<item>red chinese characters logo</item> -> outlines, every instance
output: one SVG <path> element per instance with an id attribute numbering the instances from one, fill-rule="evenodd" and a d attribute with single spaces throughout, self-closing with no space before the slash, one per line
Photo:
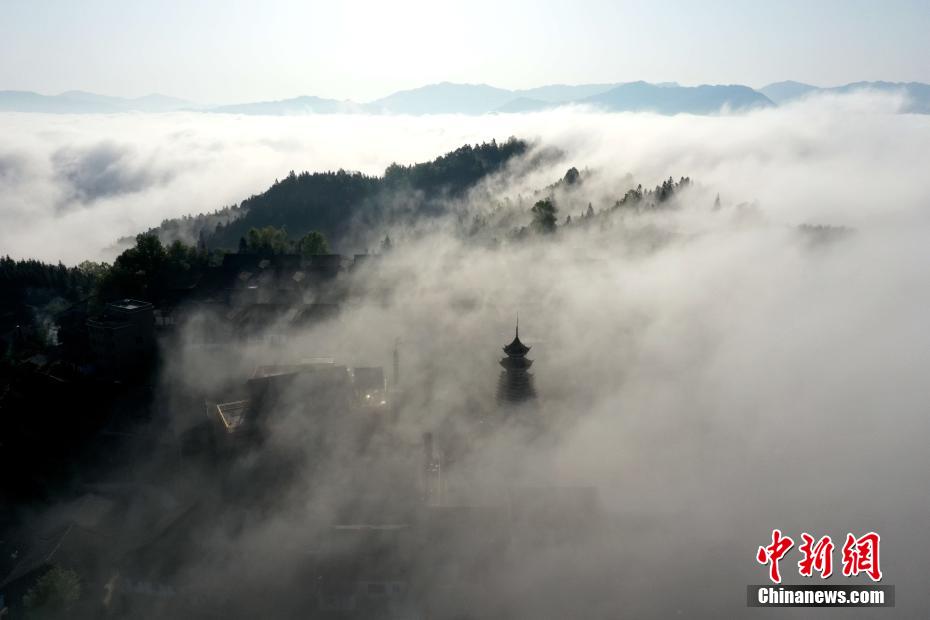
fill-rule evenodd
<path id="1" fill-rule="evenodd" d="M 770 579 L 775 583 L 780 583 L 781 579 L 779 568 L 779 562 L 790 549 L 794 545 L 794 541 L 789 537 L 783 537 L 780 530 L 774 529 L 772 535 L 772 542 L 769 546 L 763 547 L 759 547 L 756 558 L 759 563 L 764 565 L 769 564 Z"/>
<path id="2" fill-rule="evenodd" d="M 852 533 L 848 534 L 842 551 L 843 557 L 843 576 L 856 576 L 861 572 L 865 573 L 874 581 L 880 581 L 882 577 L 879 562 L 879 549 L 880 537 L 875 532 L 870 532 L 857 539 Z"/>
<path id="3" fill-rule="evenodd" d="M 822 580 L 827 578 L 833 573 L 832 562 L 832 554 L 834 545 L 830 536 L 824 536 L 814 544 L 814 538 L 806 532 L 802 534 L 803 543 L 799 548 L 804 557 L 798 562 L 800 576 L 812 577 L 814 570 L 820 573 Z"/>
<path id="4" fill-rule="evenodd" d="M 862 572 L 875 582 L 882 580 L 879 558 L 880 536 L 872 531 L 858 538 L 852 533 L 848 533 L 842 549 L 842 574 L 847 577 L 857 576 Z M 797 563 L 800 576 L 811 577 L 816 571 L 823 580 L 833 575 L 833 553 L 835 546 L 831 537 L 827 535 L 819 539 L 804 531 L 801 535 L 802 543 L 798 548 L 803 558 Z M 756 559 L 758 563 L 769 566 L 769 576 L 771 581 L 777 584 L 782 582 L 779 563 L 794 546 L 794 540 L 776 528 L 772 533 L 772 543 L 758 548 Z"/>

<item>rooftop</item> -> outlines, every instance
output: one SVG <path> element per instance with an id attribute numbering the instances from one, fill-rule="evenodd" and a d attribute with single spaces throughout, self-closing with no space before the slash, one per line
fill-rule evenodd
<path id="1" fill-rule="evenodd" d="M 153 307 L 151 303 L 144 301 L 128 299 L 125 299 L 114 301 L 107 305 L 116 310 L 126 312 L 133 312 L 141 310 L 151 309 Z"/>
<path id="2" fill-rule="evenodd" d="M 519 328 L 517 324 L 514 340 L 502 349 L 509 356 L 514 356 L 521 357 L 526 355 L 530 349 L 519 340 Z"/>
<path id="3" fill-rule="evenodd" d="M 217 414 L 220 421 L 224 426 L 227 432 L 232 433 L 236 432 L 242 425 L 245 419 L 249 405 L 249 400 L 241 400 L 232 402 L 217 404 L 216 409 Z"/>
<path id="4" fill-rule="evenodd" d="M 251 378 L 264 378 L 285 375 L 314 370 L 322 368 L 335 367 L 335 362 L 333 358 L 323 357 L 315 357 L 306 359 L 297 364 L 284 364 L 262 365 L 256 367 Z"/>
<path id="5" fill-rule="evenodd" d="M 128 328 L 131 326 L 131 322 L 124 317 L 121 317 L 109 315 L 101 315 L 87 319 L 87 325 L 94 327 L 117 328 Z"/>

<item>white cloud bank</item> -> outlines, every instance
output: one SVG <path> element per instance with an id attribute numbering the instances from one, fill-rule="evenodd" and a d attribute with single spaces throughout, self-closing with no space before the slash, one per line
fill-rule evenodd
<path id="1" fill-rule="evenodd" d="M 618 178 L 627 173 L 649 186 L 668 176 L 689 176 L 733 201 L 757 201 L 767 214 L 787 223 L 815 222 L 861 226 L 924 221 L 923 208 L 930 199 L 930 181 L 925 173 L 930 163 L 930 117 L 896 114 L 899 99 L 866 93 L 851 97 L 819 97 L 790 106 L 739 115 L 669 117 L 647 114 L 601 114 L 575 108 L 529 115 L 400 117 L 360 116 L 251 117 L 197 114 L 68 116 L 29 114 L 0 114 L 0 251 L 14 256 L 75 263 L 85 259 L 112 259 L 114 241 L 160 223 L 165 218 L 213 210 L 262 191 L 290 170 L 353 169 L 379 175 L 390 162 L 410 163 L 427 160 L 463 144 L 515 135 L 564 149 L 567 164 L 598 169 Z"/>
<path id="2" fill-rule="evenodd" d="M 672 117 L 565 110 L 521 116 L 397 118 L 366 117 L 234 118 L 193 115 L 90 117 L 6 116 L 2 121 L 9 137 L 0 148 L 3 252 L 74 261 L 97 255 L 114 239 L 172 216 L 233 203 L 293 169 L 354 168 L 377 174 L 391 161 L 422 161 L 468 142 L 519 135 L 564 149 L 567 160 L 532 181 L 548 184 L 570 164 L 602 172 L 593 181 L 622 192 L 626 172 L 649 187 L 669 176 L 689 175 L 701 185 L 678 210 L 567 238 L 515 244 L 497 252 L 465 245 L 440 233 L 402 241 L 383 266 L 396 285 L 390 298 L 345 309 L 338 325 L 294 334 L 272 350 L 243 350 L 211 360 L 183 350 L 170 351 L 167 389 L 210 390 L 257 365 L 349 351 L 359 358 L 341 361 L 388 365 L 395 337 L 402 340 L 408 401 L 400 429 L 414 446 L 421 432 L 460 418 L 472 404 L 492 407 L 498 348 L 510 334 L 512 316 L 520 311 L 544 412 L 563 421 L 558 435 L 544 446 L 491 440 L 463 465 L 480 484 L 526 483 L 595 485 L 617 525 L 612 534 L 568 559 L 541 551 L 512 573 L 493 566 L 516 617 L 569 617 L 558 589 L 583 593 L 603 617 L 736 617 L 744 614 L 744 586 L 766 578 L 752 556 L 774 528 L 834 535 L 879 530 L 887 582 L 898 586 L 898 614 L 911 618 L 930 606 L 924 584 L 930 548 L 925 532 L 930 424 L 925 408 L 930 339 L 925 313 L 930 297 L 928 209 L 930 202 L 930 117 L 895 114 L 896 100 L 869 96 L 811 99 L 797 105 L 736 116 Z M 366 465 L 349 459 L 297 479 L 284 507 L 240 534 L 229 534 L 232 557 L 251 549 L 273 550 L 273 558 L 228 562 L 224 543 L 192 560 L 191 577 L 217 571 L 228 588 L 244 565 L 268 580 L 296 557 L 292 541 L 307 537 L 314 510 L 352 495 L 351 472 Z M 834 246 L 812 247 L 791 226 L 802 223 L 846 225 L 857 231 Z M 627 242 L 651 223 L 681 234 L 655 251 L 635 251 Z M 294 427 L 289 425 L 271 444 L 287 448 L 324 429 Z M 733 203 L 758 201 L 754 219 L 741 218 Z M 727 207 L 714 213 L 710 204 L 719 190 Z"/>

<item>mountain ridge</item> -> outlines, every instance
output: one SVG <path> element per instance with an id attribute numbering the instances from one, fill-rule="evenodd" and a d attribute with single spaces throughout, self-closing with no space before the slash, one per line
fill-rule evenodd
<path id="1" fill-rule="evenodd" d="M 57 95 L 45 95 L 31 91 L 11 90 L 0 90 L 0 111 L 62 113 L 78 113 L 165 112 L 195 109 L 199 107 L 192 102 L 162 94 L 154 93 L 134 98 L 118 97 L 77 90 L 66 91 Z"/>
<path id="2" fill-rule="evenodd" d="M 665 114 L 689 113 L 696 114 L 712 114 L 723 109 L 742 110 L 764 107 L 770 107 L 775 105 L 768 97 L 748 87 L 740 85 L 701 85 L 693 87 L 673 86 L 660 86 L 641 81 L 620 85 L 603 93 L 589 97 L 581 102 L 605 108 L 610 111 L 650 111 Z"/>
<path id="3" fill-rule="evenodd" d="M 905 95 L 906 101 L 901 111 L 906 112 L 924 114 L 930 114 L 930 84 L 918 82 L 861 81 L 830 87 L 820 87 L 790 80 L 766 85 L 758 90 L 779 104 L 787 103 L 816 94 L 847 94 L 859 91 L 870 90 L 888 93 L 901 93 Z"/>
<path id="4" fill-rule="evenodd" d="M 0 90 L 0 111 L 79 114 L 98 113 L 192 111 L 211 113 L 254 115 L 351 114 L 359 113 L 417 115 L 440 114 L 483 114 L 535 112 L 563 105 L 590 105 L 610 111 L 649 111 L 665 114 L 712 114 L 725 110 L 739 111 L 785 104 L 813 94 L 830 93 L 842 94 L 866 90 L 904 94 L 907 99 L 902 111 L 930 115 L 930 84 L 914 82 L 861 81 L 828 88 L 789 80 L 769 84 L 758 89 L 738 84 L 707 84 L 683 86 L 674 82 L 651 83 L 643 81 L 619 83 L 551 84 L 525 89 L 505 89 L 482 83 L 476 84 L 441 82 L 395 92 L 367 103 L 305 95 L 282 99 L 218 105 L 202 105 L 186 100 L 156 93 L 133 98 L 111 96 L 77 90 L 48 95 L 22 90 Z"/>

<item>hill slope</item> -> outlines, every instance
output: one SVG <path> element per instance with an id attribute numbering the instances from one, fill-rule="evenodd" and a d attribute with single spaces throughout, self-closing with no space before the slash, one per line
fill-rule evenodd
<path id="1" fill-rule="evenodd" d="M 620 85 L 606 92 L 586 98 L 583 102 L 612 111 L 649 111 L 665 114 L 689 113 L 696 114 L 710 114 L 718 112 L 725 107 L 734 110 L 742 110 L 773 106 L 773 102 L 763 95 L 745 86 L 733 85 L 703 85 L 695 87 L 670 86 L 661 86 L 639 81 Z"/>
<path id="2" fill-rule="evenodd" d="M 158 94 L 153 94 L 136 98 L 126 98 L 107 96 L 80 91 L 70 91 L 56 95 L 44 95 L 28 91 L 0 91 L 0 111 L 59 113 L 107 113 L 130 112 L 165 112 L 195 108 L 194 103 Z"/>
<path id="3" fill-rule="evenodd" d="M 530 89 L 511 91 L 486 85 L 456 84 L 446 82 L 396 93 L 366 106 L 369 111 L 381 113 L 410 114 L 418 115 L 440 113 L 483 114 L 491 112 L 509 112 L 514 113 L 543 110 L 557 105 L 577 103 L 590 104 L 611 111 L 653 111 L 665 114 L 689 113 L 698 114 L 717 113 L 725 106 L 735 111 L 774 105 L 768 98 L 746 86 L 732 85 L 705 85 L 694 87 L 683 87 L 674 83 L 652 84 L 645 82 L 618 84 L 550 85 Z"/>
<path id="4" fill-rule="evenodd" d="M 893 94 L 903 94 L 906 98 L 906 102 L 901 111 L 913 113 L 930 114 L 930 84 L 914 82 L 860 81 L 839 86 L 823 88 L 795 82 L 781 82 L 768 85 L 760 90 L 779 104 L 792 101 L 810 94 L 823 93 L 846 94 L 867 90 Z"/>
<path id="5" fill-rule="evenodd" d="M 215 213 L 164 221 L 155 231 L 164 242 L 180 239 L 190 242 L 200 237 L 212 248 L 234 250 L 251 228 L 285 227 L 289 236 L 296 238 L 312 230 L 323 232 L 335 251 L 349 252 L 366 248 L 382 231 L 383 225 L 447 213 L 449 200 L 461 197 L 483 179 L 504 169 L 511 161 L 527 152 L 530 147 L 526 142 L 512 138 L 504 143 L 491 142 L 473 146 L 467 145 L 431 161 L 408 166 L 391 164 L 380 177 L 344 171 L 290 174 L 261 193 L 243 200 L 240 205 Z"/>
<path id="6" fill-rule="evenodd" d="M 571 85 L 557 84 L 513 91 L 513 97 L 524 98 L 550 103 L 565 103 L 575 101 L 603 93 L 619 85 L 614 83 L 607 83 L 603 84 L 591 84 Z"/>
<path id="7" fill-rule="evenodd" d="M 444 113 L 483 114 L 502 106 L 515 97 L 511 91 L 494 87 L 484 84 L 457 84 L 445 82 L 397 92 L 368 104 L 367 109 L 373 112 L 399 114 L 411 114 L 415 115 Z"/>
<path id="8" fill-rule="evenodd" d="M 361 111 L 361 105 L 348 101 L 342 101 L 312 96 L 302 96 L 289 99 L 218 106 L 209 109 L 210 112 L 254 115 L 288 115 L 313 113 L 317 114 L 352 113 Z"/>
<path id="9" fill-rule="evenodd" d="M 758 90 L 777 104 L 799 98 L 816 91 L 820 90 L 818 87 L 807 84 L 794 81 L 784 81 L 770 84 Z"/>

